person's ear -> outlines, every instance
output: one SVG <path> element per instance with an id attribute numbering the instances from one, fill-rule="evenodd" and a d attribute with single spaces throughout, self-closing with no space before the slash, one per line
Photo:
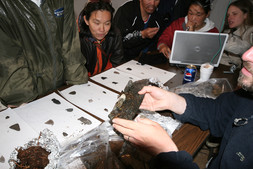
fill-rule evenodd
<path id="1" fill-rule="evenodd" d="M 210 11 L 209 11 L 206 17 L 207 18 L 209 18 L 210 14 Z"/>
<path id="2" fill-rule="evenodd" d="M 89 26 L 89 23 L 87 19 L 86 20 L 86 16 L 85 14 L 83 18 L 87 26 L 88 24 Z"/>
<path id="3" fill-rule="evenodd" d="M 248 15 L 249 14 L 245 13 L 243 19 L 244 17 L 244 21 L 247 19 Z"/>

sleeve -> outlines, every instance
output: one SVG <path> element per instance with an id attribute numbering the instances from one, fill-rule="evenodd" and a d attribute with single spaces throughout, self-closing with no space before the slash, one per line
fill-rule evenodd
<path id="1" fill-rule="evenodd" d="M 246 38 L 242 38 L 239 36 L 234 35 L 230 34 L 225 47 L 225 50 L 229 52 L 234 54 L 241 55 L 251 47 L 252 45 L 253 28 L 248 30 L 247 30 L 243 36 Z"/>
<path id="2" fill-rule="evenodd" d="M 172 22 L 172 24 L 165 29 L 162 34 L 159 38 L 157 46 L 158 46 L 163 43 L 167 45 L 170 49 L 172 46 L 174 35 L 175 30 L 181 30 L 184 28 L 180 28 L 183 26 L 180 27 L 180 25 L 179 20 L 175 20 L 177 21 Z"/>
<path id="3" fill-rule="evenodd" d="M 214 33 L 219 33 L 219 30 L 215 27 L 211 29 L 207 32 Z"/>
<path id="4" fill-rule="evenodd" d="M 116 28 L 114 28 L 115 32 L 115 38 L 113 46 L 114 50 L 110 59 L 110 61 L 114 67 L 119 65 L 122 64 L 123 60 L 123 56 L 124 56 L 123 52 L 123 48 L 121 35 L 119 30 Z"/>
<path id="5" fill-rule="evenodd" d="M 64 16 L 63 43 L 62 52 L 64 64 L 64 73 L 65 79 L 67 84 L 75 84 L 86 83 L 88 80 L 88 75 L 87 71 L 85 67 L 86 60 L 84 56 L 83 56 L 81 52 L 80 45 L 79 36 L 77 27 L 74 14 L 74 4 L 73 0 L 70 1 L 68 0 L 65 1 L 64 12 Z"/>
<path id="6" fill-rule="evenodd" d="M 177 152 L 171 152 L 161 153 L 156 156 L 155 161 L 155 165 L 157 169 L 193 169 L 199 169 L 199 168 L 196 163 L 193 162 L 193 160 L 192 156 L 185 151 L 179 151 Z"/>
<path id="7" fill-rule="evenodd" d="M 125 10 L 129 8 L 124 9 L 123 7 L 122 7 L 117 10 L 117 11 L 114 18 L 114 23 L 119 29 L 121 33 L 123 42 L 124 48 L 129 49 L 134 48 L 138 46 L 146 46 L 146 44 L 148 44 L 153 40 L 149 39 L 143 39 L 141 36 L 140 30 L 134 29 L 133 29 L 132 25 L 135 23 L 138 18 L 134 18 L 132 19 L 129 11 L 127 11 Z"/>
<path id="8" fill-rule="evenodd" d="M 33 77 L 29 69 L 28 64 L 25 58 L 25 54 L 22 47 L 20 42 L 15 37 L 14 31 L 11 27 L 11 23 L 4 22 L 2 17 L 1 21 L 0 36 L 1 39 L 0 44 L 0 61 L 1 59 L 0 66 L 0 99 L 3 104 L 8 105 L 19 105 L 23 103 L 31 101 L 37 97 L 38 93 L 34 82 Z"/>
<path id="9" fill-rule="evenodd" d="M 178 115 L 174 113 L 174 117 L 184 123 L 184 122 L 188 122 L 198 126 L 203 130 L 205 130 L 209 129 L 212 135 L 219 137 L 223 136 L 223 134 L 227 125 L 231 120 L 231 116 L 232 117 L 235 110 L 233 105 L 237 105 L 238 103 L 237 97 L 235 97 L 234 93 L 224 93 L 215 99 L 196 97 L 190 94 L 181 94 L 179 95 L 183 96 L 186 100 L 187 105 L 186 110 L 182 115 Z"/>

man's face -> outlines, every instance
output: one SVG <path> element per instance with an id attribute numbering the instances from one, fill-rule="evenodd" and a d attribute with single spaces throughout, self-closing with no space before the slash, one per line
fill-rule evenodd
<path id="1" fill-rule="evenodd" d="M 241 70 L 238 80 L 238 85 L 242 87 L 245 90 L 251 92 L 253 92 L 253 48 L 252 46 L 249 50 L 244 53 L 242 57 L 243 63 L 243 68 Z"/>
<path id="2" fill-rule="evenodd" d="M 160 2 L 160 0 L 140 0 L 141 9 L 142 7 L 144 11 L 148 14 L 152 14 L 156 9 Z"/>

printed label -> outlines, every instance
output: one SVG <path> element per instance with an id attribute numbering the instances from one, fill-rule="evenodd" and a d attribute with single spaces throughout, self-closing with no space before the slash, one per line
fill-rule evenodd
<path id="1" fill-rule="evenodd" d="M 54 14 L 56 17 L 60 17 L 64 16 L 64 8 L 60 8 L 55 10 L 54 9 Z"/>

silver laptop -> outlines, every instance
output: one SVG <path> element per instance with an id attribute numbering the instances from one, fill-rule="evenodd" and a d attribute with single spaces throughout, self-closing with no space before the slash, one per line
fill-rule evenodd
<path id="1" fill-rule="evenodd" d="M 172 48 L 170 58 L 170 63 L 174 65 L 187 65 L 192 64 L 198 66 L 202 64 L 207 62 L 211 63 L 215 66 L 213 67 L 218 67 L 219 64 L 223 53 L 228 36 L 228 34 L 220 33 L 197 32 L 187 31 L 175 31 Z"/>

